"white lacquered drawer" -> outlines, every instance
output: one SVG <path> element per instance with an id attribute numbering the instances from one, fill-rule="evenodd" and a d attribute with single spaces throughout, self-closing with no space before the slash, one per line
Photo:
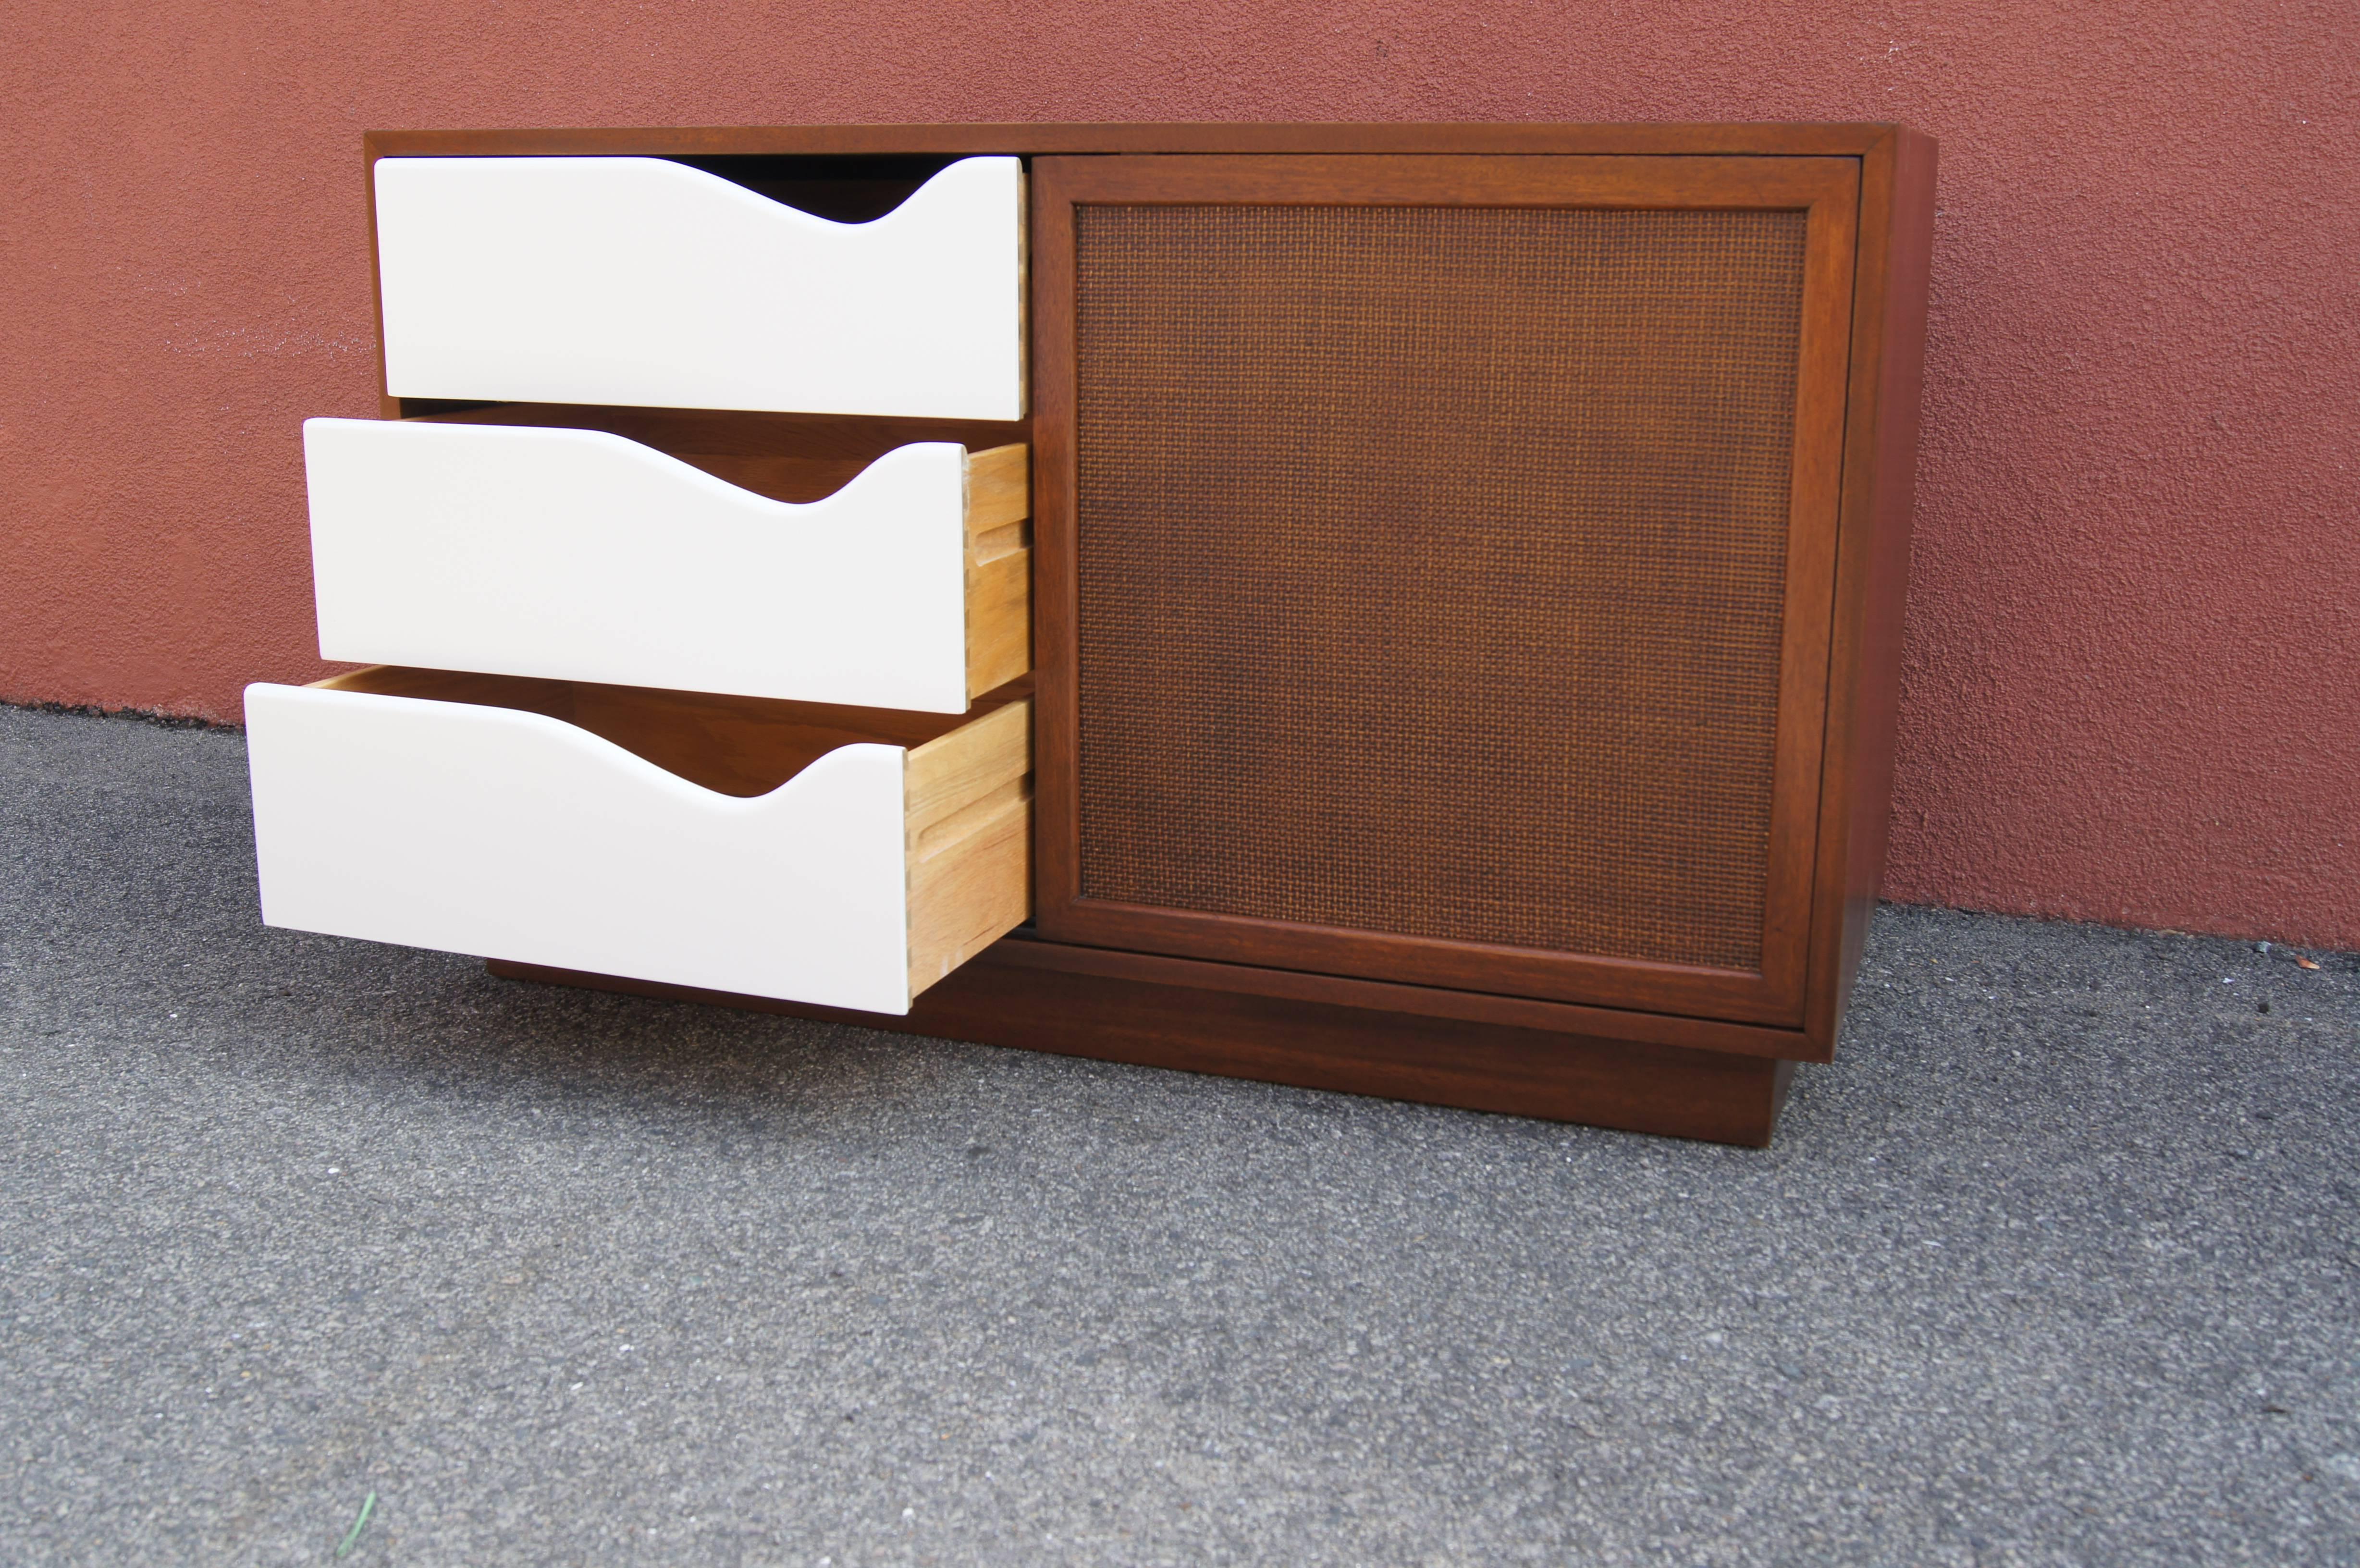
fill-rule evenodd
<path id="1" fill-rule="evenodd" d="M 394 397 L 817 412 L 1006 420 L 1023 417 L 1023 173 L 1016 158 L 970 158 L 942 169 L 890 213 L 852 224 L 813 216 L 700 169 L 656 158 L 383 158 L 373 166 L 387 387 Z"/>
<path id="2" fill-rule="evenodd" d="M 1017 445 L 972 453 L 955 442 L 924 442 L 888 451 L 826 498 L 801 505 L 769 499 L 617 434 L 572 429 L 314 419 L 304 429 L 321 651 L 328 659 L 949 713 L 1030 668 L 1026 450 Z"/>
<path id="3" fill-rule="evenodd" d="M 1029 910 L 1031 702 L 1019 698 L 962 721 L 381 668 L 306 688 L 254 684 L 245 697 L 263 911 L 269 925 L 874 1012 L 906 1013 L 913 996 L 1024 920 Z"/>

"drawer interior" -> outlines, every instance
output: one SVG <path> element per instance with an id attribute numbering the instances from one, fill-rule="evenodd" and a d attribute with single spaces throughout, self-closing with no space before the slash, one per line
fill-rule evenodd
<path id="1" fill-rule="evenodd" d="M 977 463 L 1028 441 L 1028 426 L 1022 421 L 941 420 L 525 403 L 454 404 L 424 399 L 399 399 L 401 418 L 423 421 L 590 430 L 615 434 L 670 455 L 749 491 L 785 502 L 806 505 L 835 493 L 887 452 L 912 442 L 946 441 L 964 444 Z M 1022 454 L 1014 454 L 1012 472 L 1021 485 L 1023 471 Z M 1022 487 L 1007 499 L 1022 504 L 1029 498 Z"/>
<path id="2" fill-rule="evenodd" d="M 978 699 L 965 714 L 935 713 L 675 691 L 574 681 L 377 665 L 315 683 L 322 689 L 471 703 L 540 713 L 583 728 L 685 779 L 719 793 L 748 798 L 768 793 L 829 751 L 851 744 L 880 743 L 918 751 L 1031 696 L 1030 678 L 1020 679 Z M 1018 759 L 1029 773 L 1029 757 Z"/>
<path id="3" fill-rule="evenodd" d="M 678 156 L 669 159 L 715 175 L 799 211 L 837 223 L 857 223 L 873 221 L 893 211 L 934 176 L 960 158 L 952 155 L 823 155 L 781 156 Z"/>

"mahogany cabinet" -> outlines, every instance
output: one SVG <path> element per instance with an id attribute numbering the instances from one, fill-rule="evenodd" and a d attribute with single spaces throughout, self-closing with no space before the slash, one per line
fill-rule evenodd
<path id="1" fill-rule="evenodd" d="M 1894 125 L 1198 125 L 381 132 L 367 139 L 389 425 L 315 421 L 311 471 L 323 653 L 384 666 L 309 693 L 258 687 L 250 706 L 268 919 L 485 954 L 499 974 L 801 1012 L 914 1032 L 1742 1143 L 1767 1141 L 1796 1062 L 1830 1059 L 1884 859 L 1932 210 L 1933 143 Z M 385 779 L 386 842 L 356 850 L 333 825 L 341 798 Z"/>

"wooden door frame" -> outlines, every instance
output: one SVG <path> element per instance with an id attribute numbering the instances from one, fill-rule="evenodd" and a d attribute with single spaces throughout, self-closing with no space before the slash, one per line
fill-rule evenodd
<path id="1" fill-rule="evenodd" d="M 1032 184 L 1036 667 L 1041 702 L 1036 758 L 1036 921 L 1043 936 L 1062 942 L 1795 1028 L 1802 1025 L 1810 975 L 1814 894 L 1861 188 L 1860 160 L 1847 157 L 1293 155 L 1036 158 Z M 1094 201 L 1131 204 L 1216 202 L 1783 210 L 1808 214 L 1762 964 L 1755 972 L 1570 954 L 1109 902 L 1082 897 L 1079 813 L 1078 571 L 1074 206 Z"/>

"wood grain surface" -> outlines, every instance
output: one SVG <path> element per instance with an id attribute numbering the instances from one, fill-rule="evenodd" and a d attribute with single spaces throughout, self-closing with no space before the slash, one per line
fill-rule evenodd
<path id="1" fill-rule="evenodd" d="M 884 1017 L 715 993 L 494 960 L 486 967 L 496 975 L 807 1017 L 949 1039 L 1753 1147 L 1769 1143 L 1792 1078 L 1791 1062 L 1225 990 L 1144 982 L 1025 963 L 1026 942 L 1002 942 L 918 997 L 907 1017 Z"/>

